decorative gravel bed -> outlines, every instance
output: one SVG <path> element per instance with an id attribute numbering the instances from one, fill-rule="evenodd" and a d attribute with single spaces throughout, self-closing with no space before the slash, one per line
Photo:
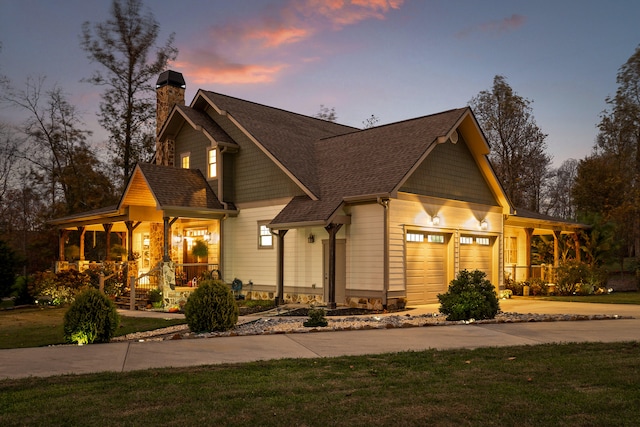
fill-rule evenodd
<path id="1" fill-rule="evenodd" d="M 112 341 L 157 341 L 177 339 L 204 338 L 272 334 L 323 332 L 374 329 L 383 329 L 470 324 L 511 323 L 534 322 L 575 321 L 620 319 L 629 317 L 614 315 L 567 315 L 525 314 L 505 312 L 500 312 L 494 319 L 474 321 L 445 321 L 446 316 L 439 313 L 426 314 L 414 316 L 409 314 L 399 315 L 364 315 L 340 317 L 327 316 L 328 326 L 309 328 L 302 326 L 307 317 L 276 316 L 266 317 L 259 317 L 254 320 L 245 319 L 229 331 L 196 334 L 191 332 L 187 325 L 179 325 L 152 331 L 130 334 L 112 339 Z"/>

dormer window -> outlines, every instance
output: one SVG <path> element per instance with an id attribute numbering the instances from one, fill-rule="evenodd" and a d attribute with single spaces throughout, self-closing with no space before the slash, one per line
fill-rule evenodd
<path id="1" fill-rule="evenodd" d="M 181 155 L 181 167 L 185 169 L 189 169 L 190 167 L 190 153 L 184 153 L 182 154 Z"/>
<path id="2" fill-rule="evenodd" d="M 214 148 L 208 150 L 208 177 L 211 178 L 217 178 L 217 150 L 218 149 Z"/>

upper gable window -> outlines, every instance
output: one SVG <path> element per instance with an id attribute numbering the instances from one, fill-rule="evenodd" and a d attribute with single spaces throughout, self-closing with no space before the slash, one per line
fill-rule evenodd
<path id="1" fill-rule="evenodd" d="M 190 168 L 190 153 L 185 153 L 181 154 L 181 168 L 188 169 Z"/>
<path id="2" fill-rule="evenodd" d="M 214 148 L 208 150 L 208 177 L 211 178 L 216 178 L 217 176 L 217 150 L 218 149 Z"/>

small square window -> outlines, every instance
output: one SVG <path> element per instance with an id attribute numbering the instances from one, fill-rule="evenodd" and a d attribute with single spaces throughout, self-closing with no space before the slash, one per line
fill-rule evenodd
<path id="1" fill-rule="evenodd" d="M 490 239 L 487 237 L 479 237 L 477 238 L 476 239 L 476 243 L 479 245 L 485 246 L 489 246 L 490 244 Z"/>
<path id="2" fill-rule="evenodd" d="M 273 248 L 273 236 L 270 230 L 266 224 L 259 224 L 258 243 L 258 248 Z"/>

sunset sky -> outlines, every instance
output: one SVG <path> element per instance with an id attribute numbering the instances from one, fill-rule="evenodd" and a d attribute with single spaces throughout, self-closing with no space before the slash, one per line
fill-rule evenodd
<path id="1" fill-rule="evenodd" d="M 568 158 L 581 159 L 592 150 L 600 114 L 606 107 L 605 98 L 616 93 L 616 73 L 640 43 L 640 1 L 498 0 L 234 0 L 145 0 L 145 9 L 152 12 L 162 29 L 157 43 L 162 44 L 173 31 L 179 56 L 170 68 L 183 73 L 187 84 L 187 104 L 199 87 L 308 115 L 318 113 L 321 104 L 335 109 L 340 123 L 360 127 L 373 114 L 384 124 L 465 106 L 480 91 L 490 89 L 495 74 L 503 74 L 516 93 L 532 101 L 533 113 L 548 142 L 555 167 Z M 107 138 L 96 122 L 101 89 L 79 81 L 100 66 L 89 62 L 79 43 L 82 22 L 101 22 L 110 17 L 110 0 L 0 0 L 0 73 L 9 77 L 14 87 L 20 88 L 28 77 L 47 76 L 47 85 L 59 84 L 82 113 L 87 127 L 96 130 L 95 139 Z M 16 122 L 22 117 L 15 110 L 0 107 L 0 120 Z"/>

